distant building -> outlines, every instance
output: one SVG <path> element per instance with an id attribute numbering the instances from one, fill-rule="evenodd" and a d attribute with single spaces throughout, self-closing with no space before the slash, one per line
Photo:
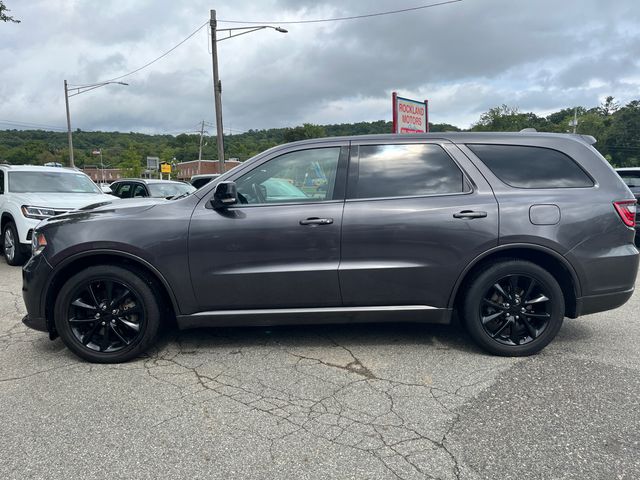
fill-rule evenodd
<path id="1" fill-rule="evenodd" d="M 219 162 L 216 160 L 192 160 L 194 161 L 181 162 L 176 165 L 177 171 L 177 178 L 180 180 L 190 180 L 193 175 L 204 174 L 216 174 L 220 173 Z M 241 163 L 240 161 L 233 159 L 229 160 L 225 160 L 225 172 L 230 170 Z"/>
<path id="2" fill-rule="evenodd" d="M 94 182 L 99 183 L 110 183 L 118 179 L 123 178 L 123 173 L 121 169 L 117 168 L 108 168 L 102 169 L 98 167 L 88 166 L 83 168 L 83 172 L 89 176 Z"/>

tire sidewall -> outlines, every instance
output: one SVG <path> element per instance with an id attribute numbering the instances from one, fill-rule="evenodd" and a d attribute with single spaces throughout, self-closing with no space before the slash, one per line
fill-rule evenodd
<path id="1" fill-rule="evenodd" d="M 463 316 L 465 325 L 470 335 L 479 346 L 494 354 L 506 356 L 523 356 L 535 354 L 548 345 L 557 334 L 563 324 L 565 307 L 563 292 L 555 278 L 547 271 L 535 264 L 525 261 L 514 260 L 499 263 L 488 268 L 475 277 L 464 300 Z M 549 295 L 551 303 L 551 317 L 547 326 L 543 333 L 531 342 L 524 345 L 515 346 L 505 345 L 493 340 L 486 332 L 483 327 L 480 316 L 480 306 L 483 298 L 488 289 L 499 280 L 510 275 L 525 275 L 535 279 Z"/>
<path id="2" fill-rule="evenodd" d="M 118 363 L 130 360 L 138 356 L 146 350 L 157 336 L 160 320 L 160 311 L 153 291 L 145 280 L 136 272 L 124 268 L 112 266 L 94 266 L 77 273 L 66 282 L 58 293 L 54 309 L 54 317 L 56 329 L 66 346 L 77 355 L 86 360 L 96 363 Z M 77 289 L 88 282 L 101 280 L 113 280 L 123 284 L 137 295 L 141 302 L 145 320 L 143 333 L 131 344 L 123 349 L 113 353 L 98 352 L 84 347 L 75 336 L 67 319 L 68 308 Z"/>
<path id="3" fill-rule="evenodd" d="M 19 266 L 23 264 L 26 259 L 24 254 L 22 250 L 22 246 L 19 240 L 17 229 L 13 221 L 9 221 L 5 226 L 1 233 L 2 255 L 4 256 L 7 263 L 12 266 Z M 14 243 L 14 255 L 11 261 L 5 254 L 5 235 L 7 230 L 10 230 L 13 237 Z"/>

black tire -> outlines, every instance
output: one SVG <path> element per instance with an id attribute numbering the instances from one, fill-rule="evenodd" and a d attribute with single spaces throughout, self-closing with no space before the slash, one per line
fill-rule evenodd
<path id="1" fill-rule="evenodd" d="M 57 296 L 54 312 L 56 330 L 68 348 L 83 359 L 96 363 L 118 363 L 127 361 L 137 357 L 148 349 L 156 339 L 160 323 L 161 313 L 151 284 L 141 272 L 116 266 L 98 265 L 86 269 L 71 277 L 63 286 Z"/>
<path id="2" fill-rule="evenodd" d="M 7 263 L 12 266 L 21 266 L 27 261 L 28 256 L 24 249 L 20 243 L 18 233 L 15 224 L 11 221 L 6 224 L 2 232 L 2 252 L 4 255 Z"/>
<path id="3" fill-rule="evenodd" d="M 463 322 L 474 341 L 483 349 L 494 354 L 504 356 L 526 356 L 534 354 L 546 347 L 557 334 L 563 323 L 565 308 L 563 292 L 557 281 L 548 271 L 533 263 L 521 260 L 505 260 L 479 271 L 466 285 L 468 289 L 464 298 L 462 311 Z"/>

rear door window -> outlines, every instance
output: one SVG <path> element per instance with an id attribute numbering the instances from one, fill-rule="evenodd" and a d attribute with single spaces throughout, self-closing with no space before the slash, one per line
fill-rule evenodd
<path id="1" fill-rule="evenodd" d="M 594 184 L 592 180 L 576 162 L 564 153 L 548 148 L 530 146 L 510 145 L 467 144 L 468 148 L 503 182 L 512 187 L 535 189 L 592 187 Z"/>
<path id="2" fill-rule="evenodd" d="M 355 187 L 352 191 L 350 198 L 377 198 L 452 194 L 468 192 L 470 188 L 461 170 L 441 146 L 434 144 L 392 144 L 388 145 L 364 145 L 359 147 L 358 173 Z"/>

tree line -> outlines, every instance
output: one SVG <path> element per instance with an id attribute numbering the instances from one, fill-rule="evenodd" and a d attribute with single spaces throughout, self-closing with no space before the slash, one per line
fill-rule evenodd
<path id="1" fill-rule="evenodd" d="M 517 108 L 504 105 L 493 108 L 482 114 L 479 119 L 469 130 L 474 131 L 518 131 L 525 128 L 534 128 L 541 132 L 567 133 L 574 129 L 570 124 L 577 112 L 577 133 L 595 136 L 598 141 L 596 148 L 615 166 L 640 166 L 640 100 L 634 100 L 623 106 L 619 105 L 613 97 L 608 97 L 601 105 L 592 108 L 578 107 L 566 108 L 543 117 L 530 112 L 522 112 Z M 147 156 L 156 156 L 167 162 L 179 162 L 197 159 L 200 140 L 199 134 L 161 135 L 150 135 L 132 132 L 127 133 L 117 132 L 85 131 L 78 129 L 74 132 L 74 156 L 78 167 L 100 164 L 100 157 L 92 153 L 96 148 L 102 152 L 102 159 L 105 166 L 123 168 L 131 175 L 136 175 L 141 171 Z M 389 133 L 392 129 L 392 122 L 380 121 L 345 124 L 321 125 L 306 124 L 297 127 L 254 130 L 234 135 L 225 135 L 225 156 L 243 161 L 260 152 L 276 145 L 302 139 L 337 136 Z M 68 163 L 68 149 L 66 133 L 41 130 L 0 130 L 0 163 L 41 165 L 48 162 Z M 203 159 L 217 159 L 216 136 L 207 136 L 204 140 Z M 462 131 L 458 127 L 448 124 L 430 124 L 431 132 L 452 131 Z"/>

